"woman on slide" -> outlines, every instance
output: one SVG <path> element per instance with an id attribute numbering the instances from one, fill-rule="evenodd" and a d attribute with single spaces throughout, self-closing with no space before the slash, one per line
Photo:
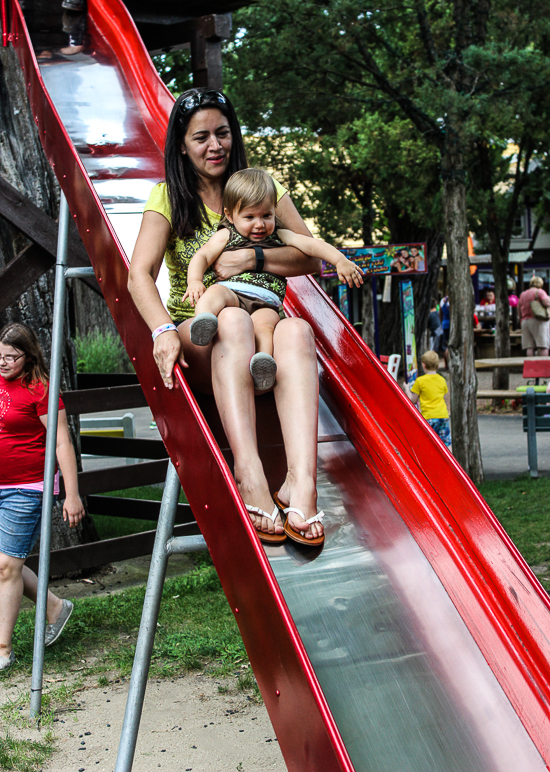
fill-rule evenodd
<path id="1" fill-rule="evenodd" d="M 287 517 L 284 527 L 278 507 L 273 500 L 258 453 L 255 423 L 254 385 L 249 367 L 256 346 L 251 316 L 242 308 L 225 308 L 220 312 L 218 334 L 209 346 L 197 347 L 190 342 L 189 327 L 195 311 L 188 301 L 182 303 L 187 287 L 187 272 L 190 259 L 217 229 L 223 213 L 222 201 L 225 184 L 233 172 L 248 167 L 239 123 L 231 103 L 222 93 L 206 89 L 190 89 L 177 99 L 170 118 L 165 146 L 165 182 L 156 186 L 147 202 L 129 273 L 129 289 L 136 305 L 153 334 L 155 359 L 166 387 L 174 388 L 173 367 L 177 361 L 185 370 L 190 387 L 204 393 L 213 393 L 233 455 L 236 483 L 260 538 L 267 542 L 282 542 L 287 536 L 314 546 L 323 542 L 322 513 L 317 512 L 316 472 L 317 452 L 318 381 L 314 337 L 308 324 L 297 318 L 284 319 L 275 327 L 273 355 L 277 365 L 277 378 L 273 389 L 282 430 L 288 464 L 286 480 L 277 495 Z M 318 261 L 289 246 L 267 250 L 263 258 L 250 248 L 224 253 L 204 278 L 205 286 L 246 271 L 267 271 L 288 277 L 318 271 Z M 276 182 L 278 202 L 276 212 L 283 228 L 311 236 L 284 188 Z M 164 307 L 154 284 L 164 259 L 170 274 L 168 313 Z"/>

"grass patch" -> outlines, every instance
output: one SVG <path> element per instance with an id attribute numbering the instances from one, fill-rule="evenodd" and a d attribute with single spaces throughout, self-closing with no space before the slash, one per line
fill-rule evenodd
<path id="1" fill-rule="evenodd" d="M 550 478 L 533 479 L 524 475 L 514 480 L 484 482 L 480 487 L 481 493 L 512 540 L 529 565 L 536 568 L 537 576 L 546 590 L 550 592 Z"/>
<path id="2" fill-rule="evenodd" d="M 214 568 L 205 560 L 196 570 L 187 575 L 170 579 L 165 583 L 151 666 L 151 676 L 168 676 L 188 670 L 209 668 L 214 674 L 225 674 L 249 662 L 237 627 L 222 590 Z M 122 676 L 128 675 L 131 669 L 146 588 L 138 587 L 110 595 L 80 599 L 64 634 L 55 647 L 45 650 L 45 672 L 80 672 L 82 676 L 114 670 Z M 20 615 L 14 634 L 14 647 L 19 661 L 8 673 L 30 676 L 32 667 L 34 612 L 24 611 Z"/>
<path id="3" fill-rule="evenodd" d="M 0 769 L 5 770 L 15 770 L 18 772 L 35 772 L 40 769 L 45 762 L 51 757 L 54 749 L 54 738 L 52 732 L 47 732 L 42 740 L 21 740 L 13 738 L 8 731 L 5 735 L 0 737 Z"/>

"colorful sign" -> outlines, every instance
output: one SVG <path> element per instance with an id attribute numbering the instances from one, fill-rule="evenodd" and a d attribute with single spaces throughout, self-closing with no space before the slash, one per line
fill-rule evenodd
<path id="1" fill-rule="evenodd" d="M 413 286 L 411 281 L 401 281 L 400 286 L 404 350 L 404 364 L 405 378 L 408 385 L 412 384 L 415 380 L 418 374 L 418 367 L 416 351 L 415 328 L 414 300 L 413 295 Z"/>
<path id="2" fill-rule="evenodd" d="M 339 284 L 337 290 L 338 288 L 338 304 L 339 308 L 348 321 L 350 320 L 349 301 L 349 287 L 345 284 Z"/>
<path id="3" fill-rule="evenodd" d="M 348 259 L 356 263 L 368 275 L 393 274 L 415 274 L 427 272 L 427 262 L 426 257 L 427 251 L 425 243 L 417 243 L 413 244 L 387 245 L 372 246 L 360 248 L 344 248 L 340 250 Z M 321 276 L 327 278 L 338 276 L 334 266 L 323 261 Z"/>

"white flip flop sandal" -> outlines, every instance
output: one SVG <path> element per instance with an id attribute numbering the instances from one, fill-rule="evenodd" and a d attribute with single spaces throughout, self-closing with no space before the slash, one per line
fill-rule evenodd
<path id="1" fill-rule="evenodd" d="M 286 534 L 267 533 L 257 530 L 256 532 L 260 540 L 265 543 L 283 543 L 286 539 Z M 279 513 L 279 509 L 276 505 L 271 515 L 260 508 L 249 505 L 245 505 L 248 512 L 262 517 L 266 517 L 274 523 Z"/>

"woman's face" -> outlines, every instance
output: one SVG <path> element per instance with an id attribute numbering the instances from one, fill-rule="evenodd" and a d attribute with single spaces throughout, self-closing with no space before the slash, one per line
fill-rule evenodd
<path id="1" fill-rule="evenodd" d="M 232 143 L 232 136 L 228 121 L 221 111 L 215 108 L 199 109 L 191 118 L 182 146 L 182 152 L 187 155 L 198 173 L 201 177 L 214 179 L 222 177 L 226 172 L 229 162 Z"/>
<path id="2" fill-rule="evenodd" d="M 7 344 L 0 343 L 0 376 L 7 380 L 11 380 L 21 377 L 24 371 L 26 360 L 26 355 L 21 351 Z"/>

